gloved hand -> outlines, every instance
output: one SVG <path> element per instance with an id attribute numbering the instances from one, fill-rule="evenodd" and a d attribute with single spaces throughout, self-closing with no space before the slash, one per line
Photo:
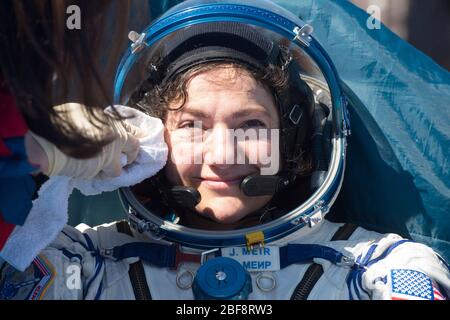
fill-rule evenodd
<path id="1" fill-rule="evenodd" d="M 102 148 L 101 152 L 94 157 L 89 159 L 78 159 L 67 156 L 54 145 L 45 139 L 33 133 L 31 135 L 43 149 L 48 159 L 48 168 L 43 173 L 50 176 L 62 175 L 86 179 L 90 179 L 97 176 L 102 178 L 120 176 L 122 169 L 124 156 L 126 156 L 126 164 L 129 164 L 135 160 L 139 151 L 139 138 L 144 135 L 139 128 L 125 122 L 127 120 L 119 121 L 110 118 L 108 128 L 101 130 L 92 124 L 96 119 L 90 119 L 83 105 L 72 103 L 56 106 L 57 111 L 61 113 L 66 118 L 90 136 L 97 137 L 104 136 L 103 131 L 112 130 L 115 135 L 115 139 L 110 143 Z"/>

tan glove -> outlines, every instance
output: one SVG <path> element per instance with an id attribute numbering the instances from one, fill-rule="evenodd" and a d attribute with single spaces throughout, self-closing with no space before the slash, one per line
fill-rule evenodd
<path id="1" fill-rule="evenodd" d="M 125 154 L 127 164 L 133 162 L 137 157 L 139 150 L 139 137 L 143 136 L 140 129 L 123 121 L 118 121 L 110 118 L 110 124 L 107 130 L 112 130 L 116 137 L 113 141 L 104 147 L 99 154 L 90 159 L 77 159 L 67 156 L 54 145 L 45 139 L 35 134 L 31 133 L 32 136 L 42 148 L 47 156 L 48 160 L 48 169 L 43 173 L 52 176 L 61 175 L 86 179 L 90 179 L 97 176 L 102 177 L 115 177 L 121 174 L 123 164 L 121 161 Z M 75 124 L 82 130 L 92 137 L 100 137 L 104 136 L 103 130 L 96 127 L 92 124 L 95 120 L 90 118 L 84 106 L 76 103 L 68 103 L 54 108 L 63 115 L 63 117 Z"/>

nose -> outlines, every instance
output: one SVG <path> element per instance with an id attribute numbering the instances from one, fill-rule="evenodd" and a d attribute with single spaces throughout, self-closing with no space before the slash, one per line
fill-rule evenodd
<path id="1" fill-rule="evenodd" d="M 203 151 L 204 163 L 218 168 L 220 169 L 224 169 L 230 165 L 234 164 L 234 157 L 235 151 L 234 140 L 231 129 L 225 124 L 218 124 L 211 129 L 206 132 L 204 140 Z"/>

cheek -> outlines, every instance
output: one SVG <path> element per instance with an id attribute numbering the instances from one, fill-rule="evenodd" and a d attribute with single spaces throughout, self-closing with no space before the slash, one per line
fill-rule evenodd
<path id="1" fill-rule="evenodd" d="M 190 181 L 191 177 L 195 177 L 198 169 L 193 152 L 194 148 L 194 144 L 186 140 L 186 137 L 179 133 L 166 133 L 166 140 L 169 150 L 169 157 L 165 169 L 166 176 L 173 185 L 193 185 Z"/>
<path id="2" fill-rule="evenodd" d="M 202 143 L 201 136 L 193 135 L 190 130 L 176 130 L 166 134 L 166 141 L 168 145 L 170 157 L 173 163 L 178 164 L 201 164 L 201 153 Z"/>
<path id="3" fill-rule="evenodd" d="M 192 178 L 195 177 L 195 172 L 198 171 L 196 167 L 191 165 L 184 165 L 176 164 L 169 160 L 166 165 L 164 169 L 165 174 L 168 180 L 172 185 L 185 186 L 195 186 Z"/>
<path id="4" fill-rule="evenodd" d="M 275 133 L 270 137 L 264 136 L 258 139 L 253 140 L 241 141 L 238 142 L 238 153 L 241 154 L 241 153 L 245 154 L 246 163 L 256 165 L 259 167 L 264 167 L 269 165 L 276 166 L 279 161 L 279 156 L 280 152 L 279 145 L 279 140 Z"/>

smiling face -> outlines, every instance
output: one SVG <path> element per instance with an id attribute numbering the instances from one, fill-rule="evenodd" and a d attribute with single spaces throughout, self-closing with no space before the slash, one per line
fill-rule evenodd
<path id="1" fill-rule="evenodd" d="M 187 82 L 186 90 L 187 94 L 183 108 L 178 111 L 168 111 L 165 118 L 166 136 L 170 154 L 165 170 L 165 174 L 172 185 L 192 186 L 201 193 L 201 201 L 195 208 L 198 213 L 220 223 L 230 224 L 238 221 L 250 213 L 261 208 L 270 201 L 271 196 L 248 197 L 240 190 L 240 182 L 249 175 L 261 173 L 262 163 L 257 155 L 267 155 L 272 156 L 274 143 L 278 146 L 278 141 L 271 141 L 270 129 L 278 129 L 280 121 L 273 96 L 262 84 L 258 82 L 245 70 L 231 66 L 223 66 L 197 73 Z M 248 134 L 246 139 L 230 139 L 230 134 L 238 132 Z M 257 138 L 249 133 L 266 132 L 268 138 Z M 245 162 L 237 160 L 239 154 L 246 158 Z M 178 102 L 174 102 L 169 108 L 176 108 Z M 278 158 L 278 147 L 275 152 Z M 258 161 L 248 161 L 255 158 Z"/>

